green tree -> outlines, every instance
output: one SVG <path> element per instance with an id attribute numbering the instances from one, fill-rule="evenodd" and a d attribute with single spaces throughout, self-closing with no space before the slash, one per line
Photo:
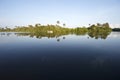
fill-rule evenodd
<path id="1" fill-rule="evenodd" d="M 63 24 L 64 28 L 66 25 L 64 22 Z"/>
<path id="2" fill-rule="evenodd" d="M 60 23 L 60 21 L 57 21 L 57 25 L 61 24 Z"/>

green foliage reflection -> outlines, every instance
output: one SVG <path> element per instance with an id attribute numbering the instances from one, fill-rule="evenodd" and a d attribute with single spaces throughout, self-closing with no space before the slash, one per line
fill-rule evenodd
<path id="1" fill-rule="evenodd" d="M 59 27 L 60 21 L 59 22 L 58 20 L 56 25 L 48 25 L 50 24 L 46 25 L 36 24 L 33 26 L 34 25 L 23 26 L 19 27 L 21 26 L 16 26 L 15 28 L 11 29 L 7 27 L 5 28 L 0 28 L 0 31 L 3 32 L 26 32 L 24 33 L 20 33 L 16 35 L 20 35 L 18 36 L 22 35 L 26 36 L 25 35 L 29 36 L 28 35 L 31 37 L 41 38 L 44 37 L 52 38 L 56 37 L 56 38 L 61 36 L 71 34 L 80 35 L 84 35 L 88 34 L 91 38 L 99 39 L 98 38 L 106 39 L 108 35 L 109 35 L 112 30 L 109 25 L 110 24 L 106 23 L 102 24 L 98 23 L 95 25 L 94 24 L 89 26 L 88 28 L 84 27 L 70 28 L 66 28 L 65 26 L 66 26 L 65 22 L 63 25 L 64 27 L 60 26 Z M 60 41 L 59 39 L 58 41 Z"/>

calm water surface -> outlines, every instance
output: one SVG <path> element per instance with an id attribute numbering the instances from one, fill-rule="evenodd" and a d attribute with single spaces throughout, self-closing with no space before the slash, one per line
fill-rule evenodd
<path id="1" fill-rule="evenodd" d="M 29 33 L 16 33 L 10 32 L 4 33 L 6 32 L 0 32 L 0 80 L 6 80 L 4 79 L 11 80 L 61 80 L 110 80 L 120 80 L 120 33 L 118 32 L 113 32 L 109 35 L 108 35 L 106 39 L 99 38 L 97 39 L 89 37 L 91 36 L 85 35 L 75 35 L 73 34 L 60 36 L 58 37 L 40 37 L 29 35 Z"/>

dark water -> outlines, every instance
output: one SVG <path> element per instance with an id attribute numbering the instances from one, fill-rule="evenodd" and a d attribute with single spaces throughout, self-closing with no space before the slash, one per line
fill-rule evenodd
<path id="1" fill-rule="evenodd" d="M 20 33 L 5 33 L 1 32 L 0 35 L 0 80 L 120 80 L 120 33 L 118 32 L 113 32 L 109 35 L 108 35 L 106 39 L 99 38 L 97 39 L 89 37 L 91 36 L 85 35 L 72 35 L 74 34 L 55 37 L 40 37 L 32 36 L 27 33 L 24 34 Z"/>

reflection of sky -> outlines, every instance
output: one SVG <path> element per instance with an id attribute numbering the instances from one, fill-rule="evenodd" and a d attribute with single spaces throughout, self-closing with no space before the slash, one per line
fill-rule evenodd
<path id="1" fill-rule="evenodd" d="M 12 48 L 13 47 L 31 48 L 35 47 L 38 48 L 54 48 L 58 49 L 57 48 L 61 49 L 65 48 L 74 49 L 79 49 L 77 48 L 85 49 L 83 48 L 97 50 L 105 51 L 109 53 L 111 51 L 117 52 L 120 51 L 118 48 L 120 47 L 120 43 L 119 38 L 120 34 L 117 32 L 112 32 L 107 39 L 103 40 L 105 39 L 97 39 L 91 38 L 89 37 L 88 39 L 88 35 L 83 36 L 69 35 L 62 36 L 56 39 L 57 38 L 52 38 L 48 39 L 47 37 L 44 37 L 40 39 L 38 39 L 34 37 L 35 38 L 31 38 L 28 36 L 18 36 L 14 35 L 14 33 L 9 34 L 11 35 L 7 35 L 8 33 L 3 34 L 2 32 L 2 36 L 0 32 L 0 47 L 4 46 L 5 47 L 7 46 L 8 48 L 8 46 Z M 112 38 L 115 36 L 117 36 L 116 38 Z M 62 38 L 65 37 L 65 39 Z M 59 41 L 56 40 L 59 39 Z"/>
<path id="2" fill-rule="evenodd" d="M 1 34 L 0 32 L 0 44 L 5 43 L 9 43 L 15 40 L 16 38 L 14 34 L 15 33 L 6 33 L 2 32 Z"/>
<path id="3" fill-rule="evenodd" d="M 17 36 L 17 35 L 14 35 L 14 33 L 11 34 L 8 36 L 6 34 L 5 35 L 0 35 L 0 59 L 6 60 L 10 60 L 10 61 L 14 60 L 15 61 L 18 60 L 23 61 L 23 62 L 19 63 L 19 65 L 22 65 L 25 66 L 25 64 L 23 64 L 24 61 L 28 60 L 29 63 L 31 64 L 38 62 L 38 64 L 44 63 L 52 65 L 51 63 L 55 64 L 55 61 L 57 64 L 60 64 L 61 67 L 61 63 L 65 64 L 63 66 L 66 64 L 66 66 L 69 62 L 71 65 L 70 66 L 75 65 L 75 69 L 78 66 L 78 63 L 81 66 L 78 68 L 79 69 L 82 65 L 83 67 L 91 67 L 91 69 L 90 70 L 100 70 L 100 69 L 103 69 L 106 66 L 106 69 L 105 70 L 108 68 L 109 65 L 113 64 L 114 62 L 116 62 L 116 59 L 119 59 L 120 56 L 120 41 L 119 41 L 119 38 L 116 37 L 116 38 L 109 37 L 107 39 L 100 39 L 88 38 L 88 35 L 85 35 L 86 36 L 66 35 L 56 38 L 51 38 L 49 39 L 47 37 L 44 37 L 40 39 L 34 37 L 33 38 L 30 38 L 29 36 Z M 116 33 L 111 33 L 111 35 L 116 34 Z M 113 61 L 112 64 L 108 62 Z M 57 39 L 60 39 L 60 41 L 58 42 Z M 117 66 L 119 62 L 116 63 Z M 62 38 L 65 37 L 65 39 Z M 119 35 L 119 33 L 117 33 Z M 87 66 L 85 64 L 87 64 Z M 48 63 L 45 62 L 48 62 Z"/>
<path id="4" fill-rule="evenodd" d="M 120 38 L 120 32 L 113 32 L 107 37 L 116 38 Z"/>

